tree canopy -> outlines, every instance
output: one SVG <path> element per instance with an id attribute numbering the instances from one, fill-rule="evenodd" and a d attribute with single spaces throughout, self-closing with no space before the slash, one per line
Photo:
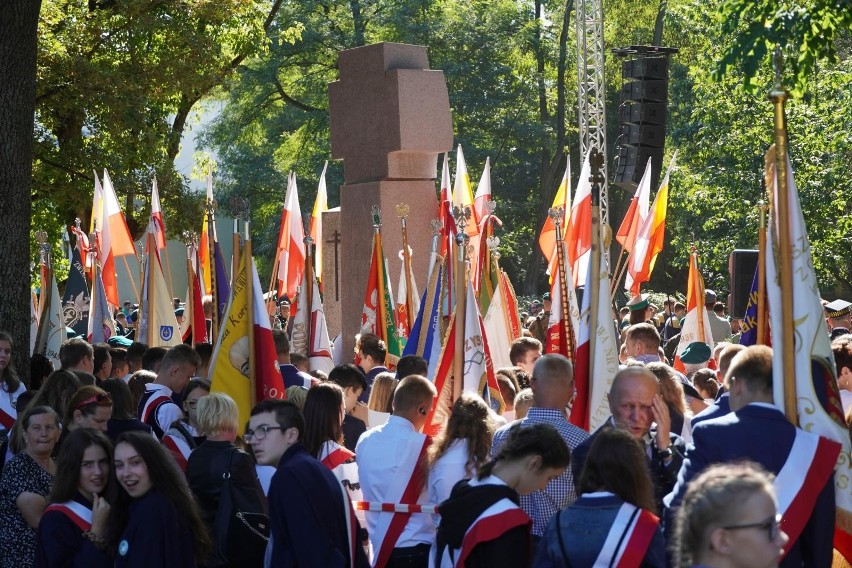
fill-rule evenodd
<path id="1" fill-rule="evenodd" d="M 156 174 L 172 236 L 199 224 L 201 201 L 173 166 L 181 136 L 201 101 L 219 101 L 222 111 L 202 135 L 203 144 L 217 155 L 217 198 L 224 203 L 233 192 L 250 198 L 260 270 L 268 274 L 288 170 L 298 173 L 303 212 L 310 208 L 323 162 L 329 158 L 327 83 L 336 79 L 338 51 L 383 40 L 427 45 L 431 66 L 446 73 L 457 143 L 462 144 L 474 184 L 488 155 L 491 159 L 493 190 L 504 227 L 501 235 L 502 263 L 517 286 L 529 293 L 544 290 L 544 263 L 533 243 L 569 157 L 576 186 L 580 162 L 577 127 L 574 1 L 460 0 L 347 0 L 181 2 L 128 0 L 91 0 L 88 4 L 64 0 L 45 4 L 40 12 L 33 197 L 33 225 L 46 229 L 57 243 L 60 230 L 77 216 L 89 219 L 93 169 L 109 168 L 134 233 L 143 229 L 151 178 Z M 629 3 L 605 2 L 605 48 L 651 43 L 657 34 L 665 45 L 681 48 L 672 60 L 666 154 L 680 150 L 679 166 L 672 179 L 666 246 L 650 286 L 659 290 L 684 290 L 688 251 L 694 246 L 700 251 L 708 286 L 727 290 L 727 255 L 734 248 L 751 248 L 756 242 L 757 201 L 761 198 L 762 156 L 772 139 L 771 106 L 764 97 L 772 81 L 768 57 L 774 43 L 783 45 L 790 66 L 784 78 L 798 96 L 788 105 L 791 153 L 822 286 L 838 293 L 852 289 L 849 249 L 852 224 L 850 140 L 845 130 L 852 117 L 849 5 L 819 0 L 778 5 L 764 0 L 672 0 L 662 3 L 641 0 Z M 619 59 L 608 52 L 606 69 L 609 157 L 615 156 L 621 79 Z M 631 196 L 614 186 L 610 188 L 611 224 L 616 227 Z M 328 174 L 329 202 L 337 205 L 343 165 L 331 161 Z"/>

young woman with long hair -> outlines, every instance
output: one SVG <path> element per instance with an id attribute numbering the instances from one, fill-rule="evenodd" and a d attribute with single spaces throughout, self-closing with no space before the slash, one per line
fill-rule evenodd
<path id="1" fill-rule="evenodd" d="M 665 564 L 665 541 L 659 525 L 659 518 L 654 515 L 655 497 L 644 448 L 628 432 L 609 427 L 598 434 L 589 451 L 578 485 L 579 498 L 571 505 L 555 515 L 544 532 L 534 566 L 540 568 L 571 566 L 575 568 L 590 568 L 597 565 L 618 565 L 622 558 L 638 557 L 643 560 L 636 566 L 664 568 Z"/>
<path id="2" fill-rule="evenodd" d="M 524 567 L 530 564 L 530 537 L 531 521 L 519 506 L 519 496 L 543 489 L 549 481 L 561 475 L 570 463 L 570 452 L 563 439 L 553 426 L 546 424 L 513 427 L 494 460 L 481 466 L 476 478 L 458 483 L 453 489 L 449 499 L 440 504 L 441 518 L 437 533 L 435 565 L 440 568 L 462 566 L 469 568 L 503 566 Z"/>
<path id="3" fill-rule="evenodd" d="M 343 389 L 335 383 L 319 383 L 308 391 L 304 407 L 305 430 L 301 437 L 301 441 L 308 453 L 318 459 L 330 470 L 346 489 L 352 501 L 362 501 L 362 492 L 360 486 L 358 468 L 355 454 L 343 446 L 343 422 L 345 414 L 345 398 Z M 362 527 L 366 527 L 366 519 L 363 511 L 355 511 Z"/>
<path id="4" fill-rule="evenodd" d="M 399 382 L 394 373 L 388 372 L 382 372 L 375 377 L 367 404 L 368 412 L 368 428 L 385 424 L 392 413 L 392 406 L 393 394 Z"/>
<path id="5" fill-rule="evenodd" d="M 23 408 L 17 409 L 16 400 L 20 394 L 27 390 L 16 372 L 12 358 L 13 350 L 13 342 L 11 337 L 6 331 L 0 331 L 0 430 L 7 430 L 11 429 L 16 419 L 18 410 L 23 411 Z"/>
<path id="6" fill-rule="evenodd" d="M 35 567 L 87 566 L 94 568 L 111 566 L 113 561 L 106 551 L 106 531 L 110 508 L 107 498 L 112 498 L 111 491 L 114 487 L 111 480 L 112 456 L 112 445 L 102 432 L 87 428 L 78 428 L 66 438 L 57 458 L 57 474 L 48 500 L 48 505 L 38 524 Z"/>
<path id="7" fill-rule="evenodd" d="M 691 482 L 679 509 L 675 526 L 675 566 L 682 568 L 698 566 L 709 568 L 772 568 L 777 567 L 788 537 L 780 528 L 772 476 L 755 463 L 712 465 Z"/>
<path id="8" fill-rule="evenodd" d="M 428 484 L 429 502 L 437 504 L 448 498 L 454 485 L 461 480 L 473 478 L 479 467 L 486 462 L 490 451 L 494 427 L 489 417 L 489 409 L 480 396 L 465 391 L 454 403 L 450 417 L 444 429 L 436 437 L 428 449 L 428 463 L 429 467 Z"/>
<path id="9" fill-rule="evenodd" d="M 115 556 L 116 568 L 154 566 L 195 567 L 199 560 L 206 558 L 211 543 L 185 479 L 167 450 L 152 436 L 139 432 L 123 432 L 117 439 L 114 451 L 114 474 L 120 488 L 111 512 L 107 540 Z"/>

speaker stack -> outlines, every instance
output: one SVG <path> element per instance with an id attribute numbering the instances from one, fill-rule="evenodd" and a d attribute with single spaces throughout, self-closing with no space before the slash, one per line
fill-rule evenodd
<path id="1" fill-rule="evenodd" d="M 661 172 L 666 129 L 669 56 L 678 49 L 653 46 L 633 46 L 612 51 L 625 58 L 622 62 L 622 78 L 621 105 L 619 111 L 619 130 L 614 183 L 632 193 L 640 181 L 649 158 L 651 158 L 653 174 L 652 185 L 656 187 Z"/>

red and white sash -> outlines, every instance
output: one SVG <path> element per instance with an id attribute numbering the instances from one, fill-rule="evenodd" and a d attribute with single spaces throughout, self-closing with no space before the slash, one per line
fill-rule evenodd
<path id="1" fill-rule="evenodd" d="M 147 424 L 152 413 L 162 404 L 166 402 L 170 402 L 172 399 L 167 395 L 154 392 L 144 404 L 141 417 L 140 416 L 141 421 Z M 167 429 L 170 425 L 166 425 Z"/>
<path id="2" fill-rule="evenodd" d="M 17 411 L 14 403 L 20 394 L 26 390 L 22 384 L 14 394 L 7 391 L 7 386 L 4 382 L 0 387 L 0 428 L 10 430 L 15 423 L 17 415 Z"/>
<path id="3" fill-rule="evenodd" d="M 422 443 L 419 448 L 413 444 L 410 445 L 406 454 L 398 456 L 400 465 L 398 473 L 394 478 L 388 481 L 385 497 L 388 502 L 394 502 L 404 504 L 416 504 L 425 482 L 426 473 L 423 466 L 427 449 L 431 441 L 430 437 L 420 434 L 422 438 Z M 372 565 L 376 567 L 382 567 L 387 565 L 392 551 L 399 539 L 412 513 L 395 513 L 378 513 L 379 517 L 374 532 L 370 536 L 374 550 L 378 551 L 374 556 Z"/>
<path id="4" fill-rule="evenodd" d="M 66 516 L 83 532 L 90 530 L 92 523 L 92 510 L 82 504 L 75 501 L 70 501 L 63 503 L 54 503 L 45 508 L 45 513 L 52 511 L 56 511 L 60 512 Z"/>
<path id="5" fill-rule="evenodd" d="M 453 550 L 451 556 L 449 546 L 444 550 L 438 564 L 442 568 L 460 568 L 464 566 L 467 558 L 477 545 L 497 539 L 510 530 L 519 526 L 531 526 L 531 521 L 524 511 L 508 498 L 503 498 L 489 507 L 478 516 L 467 530 L 462 541 L 461 548 Z"/>
<path id="6" fill-rule="evenodd" d="M 16 409 L 12 406 L 12 402 L 9 396 L 3 396 L 4 392 L 0 392 L 0 426 L 4 429 L 11 429 L 15 422 L 17 414 Z"/>
<path id="7" fill-rule="evenodd" d="M 659 518 L 644 509 L 640 509 L 629 503 L 624 503 L 618 511 L 593 568 L 608 568 L 612 566 L 619 568 L 637 568 L 641 565 L 656 530 L 659 525 Z"/>
<path id="8" fill-rule="evenodd" d="M 841 448 L 839 443 L 797 428 L 794 442 L 787 459 L 774 481 L 778 502 L 778 512 L 782 515 L 781 528 L 788 535 L 789 540 L 784 548 L 785 555 L 797 540 L 809 520 L 817 499 L 834 471 Z"/>
<path id="9" fill-rule="evenodd" d="M 192 450 L 185 440 L 180 436 L 169 434 L 165 434 L 162 439 L 162 444 L 171 452 L 180 468 L 185 474 L 189 456 Z"/>
<path id="10" fill-rule="evenodd" d="M 342 498 L 344 502 L 344 511 L 346 524 L 346 528 L 350 558 L 350 567 L 354 568 L 356 563 L 357 553 L 357 547 L 361 546 L 361 540 L 358 534 L 358 523 L 356 517 L 355 510 L 349 497 L 347 489 L 340 483 Z"/>
<path id="11" fill-rule="evenodd" d="M 319 459 L 329 470 L 333 470 L 339 466 L 355 457 L 355 453 L 340 445 L 332 441 L 327 441 L 322 446 L 320 450 Z"/>

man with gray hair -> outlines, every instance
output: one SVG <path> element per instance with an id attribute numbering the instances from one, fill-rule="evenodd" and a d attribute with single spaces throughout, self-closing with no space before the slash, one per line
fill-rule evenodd
<path id="1" fill-rule="evenodd" d="M 533 393 L 533 405 L 528 411 L 526 417 L 498 429 L 493 438 L 491 455 L 496 456 L 512 428 L 533 424 L 544 423 L 554 426 L 572 451 L 589 438 L 589 434 L 568 422 L 566 409 L 573 401 L 575 395 L 573 369 L 572 363 L 562 355 L 548 354 L 539 358 L 534 365 L 531 381 L 531 386 Z M 533 521 L 532 534 L 532 548 L 534 552 L 548 523 L 555 514 L 569 505 L 576 499 L 574 475 L 567 467 L 563 474 L 549 482 L 545 489 L 520 497 L 521 507 Z"/>
<path id="2" fill-rule="evenodd" d="M 671 421 L 668 407 L 658 391 L 658 380 L 652 372 L 640 366 L 629 366 L 615 374 L 608 396 L 611 417 L 587 440 L 577 448 L 572 457 L 572 469 L 576 477 L 580 474 L 592 444 L 601 431 L 612 428 L 625 430 L 642 444 L 645 449 L 657 501 L 659 506 L 664 496 L 672 490 L 686 450 L 684 439 L 670 431 Z"/>

